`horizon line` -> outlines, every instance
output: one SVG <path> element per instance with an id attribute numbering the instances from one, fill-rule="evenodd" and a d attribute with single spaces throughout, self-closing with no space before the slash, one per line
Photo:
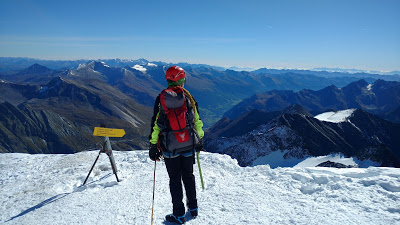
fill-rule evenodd
<path id="1" fill-rule="evenodd" d="M 217 65 L 213 65 L 205 63 L 195 63 L 182 61 L 176 62 L 168 62 L 160 60 L 149 60 L 145 58 L 139 58 L 135 59 L 131 58 L 113 57 L 99 58 L 95 59 L 95 57 L 79 57 L 73 58 L 75 57 L 70 57 L 67 59 L 62 57 L 58 58 L 54 57 L 49 58 L 45 57 L 40 57 L 18 56 L 0 56 L 0 58 L 16 58 L 14 59 L 20 58 L 36 60 L 49 61 L 77 61 L 84 60 L 88 61 L 111 60 L 115 59 L 126 60 L 130 60 L 134 61 L 139 60 L 145 60 L 149 62 L 160 62 L 168 64 L 187 64 L 200 65 L 204 65 L 212 67 L 219 67 L 227 69 L 237 68 L 238 69 L 245 69 L 243 71 L 253 71 L 261 69 L 289 70 L 301 70 L 305 71 L 309 70 L 314 71 L 339 72 L 348 73 L 358 73 L 362 72 L 369 73 L 386 73 L 384 74 L 395 72 L 400 72 L 400 68 L 390 71 L 366 69 L 345 68 L 335 67 L 319 66 L 311 68 L 299 67 L 293 67 L 273 66 L 269 67 L 265 66 L 257 66 L 253 67 L 251 66 L 231 65 L 225 66 Z M 353 70 L 355 72 L 349 72 Z"/>

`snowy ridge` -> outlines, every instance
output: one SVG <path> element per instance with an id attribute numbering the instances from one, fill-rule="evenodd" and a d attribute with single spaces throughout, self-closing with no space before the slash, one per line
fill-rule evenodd
<path id="1" fill-rule="evenodd" d="M 346 122 L 349 117 L 353 114 L 356 109 L 346 109 L 348 110 L 344 110 L 335 112 L 326 112 L 313 117 L 321 121 L 336 123 Z"/>
<path id="2" fill-rule="evenodd" d="M 369 224 L 378 225 L 397 224 L 400 219 L 400 169 L 379 167 L 338 169 L 332 168 L 282 168 L 272 169 L 267 165 L 251 167 L 239 167 L 236 161 L 225 155 L 202 152 L 200 157 L 206 188 L 201 192 L 197 166 L 194 167 L 197 184 L 199 207 L 199 215 L 196 219 L 190 220 L 185 224 L 226 224 L 230 225 L 251 224 Z M 102 154 L 86 186 L 81 186 L 98 152 L 92 151 L 69 155 L 0 154 L 1 213 L 0 223 L 11 224 L 149 224 L 151 219 L 153 173 L 154 163 L 148 159 L 148 151 L 124 152 L 113 151 L 119 171 L 118 175 L 122 181 L 118 183 L 111 171 L 110 164 L 107 157 Z M 172 208 L 168 185 L 168 177 L 164 163 L 157 164 L 156 177 L 156 188 L 154 216 L 154 224 L 166 224 L 163 217 L 171 212 Z"/>

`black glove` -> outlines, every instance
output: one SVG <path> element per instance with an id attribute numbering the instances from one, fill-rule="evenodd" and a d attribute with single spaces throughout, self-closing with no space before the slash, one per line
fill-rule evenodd
<path id="1" fill-rule="evenodd" d="M 203 150 L 203 140 L 201 139 L 197 145 L 195 147 L 196 152 L 199 152 Z"/>
<path id="2" fill-rule="evenodd" d="M 157 145 L 158 144 L 150 144 L 149 155 L 149 156 L 151 160 L 156 161 L 154 160 L 160 161 L 161 156 L 161 152 L 158 150 Z"/>

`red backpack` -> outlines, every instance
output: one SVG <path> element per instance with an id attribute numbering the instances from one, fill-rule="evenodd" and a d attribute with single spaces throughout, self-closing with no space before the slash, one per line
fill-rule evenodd
<path id="1" fill-rule="evenodd" d="M 190 104 L 186 98 L 185 93 L 181 87 L 171 87 L 162 91 L 160 95 L 160 101 L 162 108 L 166 115 L 171 129 L 170 131 L 163 131 L 164 139 L 163 141 L 168 150 L 172 152 L 177 152 L 191 150 L 193 149 L 195 144 L 199 142 L 195 136 L 194 121 L 194 114 L 192 108 Z M 190 107 L 190 110 L 188 110 L 188 103 Z"/>

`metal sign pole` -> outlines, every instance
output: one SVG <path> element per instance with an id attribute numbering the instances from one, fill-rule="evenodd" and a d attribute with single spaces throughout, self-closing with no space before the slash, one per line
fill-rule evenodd
<path id="1" fill-rule="evenodd" d="M 112 148 L 110 142 L 109 137 L 104 137 L 105 143 L 107 150 L 107 152 L 106 152 L 109 158 L 114 175 L 115 174 L 117 181 L 118 183 L 119 181 L 119 179 L 117 175 L 117 169 L 114 158 L 112 152 Z"/>
<path id="2" fill-rule="evenodd" d="M 96 136 L 103 136 L 104 140 L 103 149 L 99 151 L 99 153 L 88 174 L 83 184 L 84 185 L 85 185 L 94 167 L 98 160 L 101 153 L 106 153 L 110 161 L 113 172 L 114 173 L 118 183 L 119 182 L 120 182 L 118 177 L 117 174 L 117 167 L 112 153 L 112 149 L 109 137 L 122 137 L 125 135 L 125 131 L 122 129 L 113 129 L 105 128 L 105 124 L 100 127 L 95 127 L 93 135 Z"/>

